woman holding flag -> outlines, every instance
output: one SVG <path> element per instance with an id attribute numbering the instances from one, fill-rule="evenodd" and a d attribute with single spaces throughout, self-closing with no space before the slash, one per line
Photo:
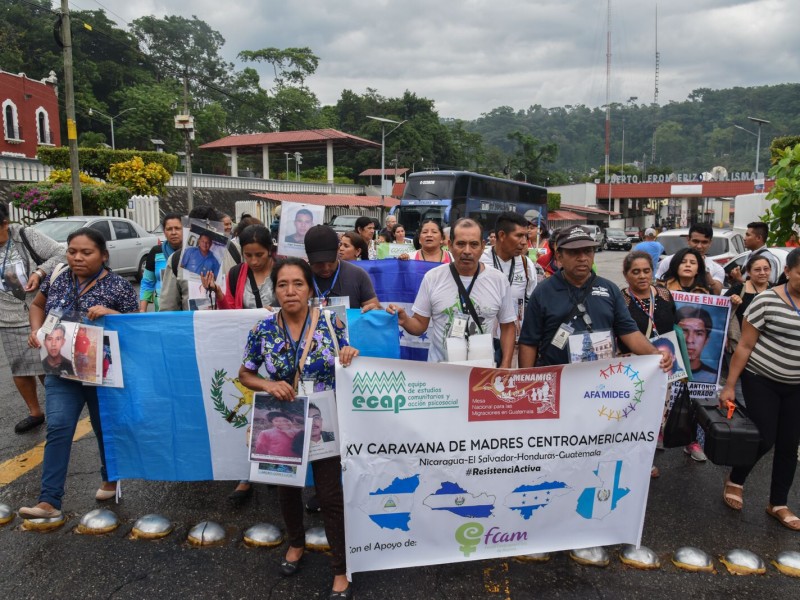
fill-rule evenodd
<path id="1" fill-rule="evenodd" d="M 325 320 L 320 318 L 319 309 L 311 306 L 310 301 L 314 296 L 313 273 L 306 262 L 296 258 L 287 258 L 275 264 L 271 276 L 276 299 L 281 307 L 280 313 L 269 316 L 257 324 L 249 334 L 239 377 L 242 384 L 255 391 L 264 391 L 280 401 L 292 402 L 298 392 L 298 384 L 302 381 L 309 386 L 308 392 L 334 388 L 335 362 L 337 353 L 342 366 L 347 367 L 358 354 L 358 350 L 348 345 L 343 326 L 337 320 L 330 329 Z M 321 506 L 326 535 L 331 547 L 334 579 L 330 598 L 334 600 L 352 598 L 352 589 L 346 577 L 346 563 L 340 457 L 331 457 L 312 462 L 316 491 Z M 279 501 L 287 532 L 289 547 L 279 571 L 286 577 L 297 574 L 304 554 L 305 534 L 301 488 L 279 486 Z M 262 364 L 266 373 L 266 379 L 258 375 Z"/>

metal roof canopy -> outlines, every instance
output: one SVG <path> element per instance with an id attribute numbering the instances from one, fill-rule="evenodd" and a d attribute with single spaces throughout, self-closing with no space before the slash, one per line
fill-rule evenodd
<path id="1" fill-rule="evenodd" d="M 279 152 L 326 151 L 328 142 L 332 142 L 334 148 L 380 148 L 381 144 L 333 129 L 317 129 L 294 131 L 232 135 L 201 145 L 199 149 L 208 150 L 226 150 L 236 148 L 240 154 L 254 154 L 261 153 L 263 146 L 267 145 L 271 151 Z"/>

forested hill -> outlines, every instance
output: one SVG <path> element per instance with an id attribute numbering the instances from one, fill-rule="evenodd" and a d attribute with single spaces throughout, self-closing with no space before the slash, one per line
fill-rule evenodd
<path id="1" fill-rule="evenodd" d="M 768 146 L 772 138 L 800 133 L 800 84 L 781 85 L 717 90 L 697 89 L 684 102 L 671 102 L 664 106 L 630 103 L 613 103 L 611 114 L 611 163 L 618 165 L 622 160 L 624 129 L 624 159 L 626 163 L 645 160 L 650 166 L 654 131 L 656 135 L 656 166 L 671 167 L 678 171 L 706 171 L 717 165 L 725 166 L 729 170 L 753 170 L 757 138 L 733 126 L 738 125 L 757 134 L 757 125 L 746 118 L 752 116 L 772 121 L 762 129 L 762 169 L 769 155 Z M 509 107 L 500 107 L 484 114 L 478 119 L 465 125 L 467 130 L 481 134 L 485 144 L 511 152 L 516 145 L 508 136 L 510 132 L 520 131 L 531 134 L 543 143 L 554 142 L 558 147 L 558 155 L 552 166 L 557 170 L 583 173 L 602 167 L 604 154 L 605 108 L 577 105 L 549 108 L 535 105 L 525 110 L 515 110 Z"/>
<path id="2" fill-rule="evenodd" d="M 151 139 L 163 140 L 168 153 L 183 149 L 183 135 L 174 128 L 174 116 L 186 103 L 196 122 L 196 146 L 232 134 L 331 127 L 380 142 L 381 124 L 368 118 L 372 114 L 404 122 L 386 141 L 386 163 L 403 167 L 465 169 L 494 174 L 505 173 L 539 184 L 554 184 L 591 178 L 604 162 L 605 109 L 578 105 L 549 108 L 534 106 L 522 111 L 507 106 L 491 109 L 474 121 L 453 120 L 437 113 L 434 99 L 425 97 L 426 90 L 409 89 L 400 97 L 384 97 L 378 89 L 342 90 L 336 104 L 322 106 L 314 91 L 314 74 L 325 57 L 316 56 L 313 48 L 261 48 L 240 51 L 237 66 L 223 58 L 224 37 L 200 18 L 142 16 L 121 27 L 100 10 L 72 10 L 75 103 L 80 146 L 95 146 L 109 142 L 109 115 L 115 115 L 116 148 L 153 149 Z M 624 163 L 646 160 L 646 171 L 707 171 L 719 164 L 731 171 L 750 171 L 754 165 L 756 137 L 734 127 L 756 130 L 748 115 L 772 121 L 763 127 L 761 164 L 767 166 L 769 141 L 775 137 L 800 133 L 800 83 L 765 87 L 694 91 L 686 101 L 659 106 L 624 102 L 612 104 L 611 164 L 622 164 L 624 127 Z M 0 69 L 41 80 L 54 70 L 60 83 L 62 131 L 65 126 L 63 91 L 63 60 L 53 32 L 56 15 L 51 0 L 0 0 Z M 349 181 L 365 168 L 379 166 L 377 152 L 365 150 L 337 157 L 336 177 Z M 199 151 L 193 161 L 194 168 L 206 172 L 228 172 L 223 154 Z M 302 178 L 325 177 L 325 152 L 304 155 Z M 239 169 L 257 172 L 261 167 L 260 156 L 240 157 Z M 656 134 L 655 164 L 650 164 L 654 130 Z M 288 176 L 279 163 L 272 176 Z"/>

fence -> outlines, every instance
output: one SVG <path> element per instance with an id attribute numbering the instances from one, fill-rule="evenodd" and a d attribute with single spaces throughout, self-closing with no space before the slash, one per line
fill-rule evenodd
<path id="1" fill-rule="evenodd" d="M 116 210 L 105 210 L 102 215 L 112 217 L 127 218 L 132 220 L 143 227 L 148 232 L 153 230 L 160 224 L 160 215 L 159 198 L 156 196 L 132 196 L 129 201 L 127 208 Z M 34 214 L 11 204 L 9 205 L 10 221 L 27 224 L 35 222 Z"/>
<path id="2" fill-rule="evenodd" d="M 234 189 L 252 191 L 261 191 L 291 193 L 316 194 L 366 195 L 365 186 L 353 184 L 335 184 L 294 181 L 277 180 L 217 175 L 192 174 L 192 187 L 207 189 Z M 166 186 L 170 187 L 186 187 L 186 174 L 181 172 L 173 174 Z"/>
<path id="3" fill-rule="evenodd" d="M 52 170 L 51 167 L 44 165 L 37 160 L 28 158 L 0 156 L 0 180 L 4 180 L 20 182 L 28 182 L 43 181 L 47 179 Z"/>

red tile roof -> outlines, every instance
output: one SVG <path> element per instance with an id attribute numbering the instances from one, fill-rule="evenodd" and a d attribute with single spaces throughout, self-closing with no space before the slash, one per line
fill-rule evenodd
<path id="1" fill-rule="evenodd" d="M 335 146 L 342 146 L 380 148 L 381 144 L 333 129 L 308 130 L 232 135 L 201 145 L 200 148 L 206 150 L 221 150 L 233 148 L 242 149 L 261 150 L 261 146 L 268 145 L 276 151 L 318 150 L 325 148 L 328 140 L 332 140 Z"/>
<path id="2" fill-rule="evenodd" d="M 399 168 L 395 169 L 392 167 L 386 167 L 384 171 L 386 177 L 387 176 L 402 175 L 408 172 L 410 170 L 407 168 Z M 360 173 L 359 176 L 364 177 L 379 177 L 381 174 L 381 168 L 370 168 L 372 169 L 367 169 Z"/>
<path id="3" fill-rule="evenodd" d="M 266 192 L 268 193 L 252 193 L 251 196 L 279 202 L 293 202 L 318 205 L 329 206 L 366 207 L 381 207 L 381 197 L 375 196 L 339 195 L 274 193 Z M 399 205 L 399 200 L 386 196 L 384 205 L 388 208 Z"/>
<path id="4" fill-rule="evenodd" d="M 586 221 L 586 218 L 574 212 L 566 210 L 555 210 L 550 212 L 549 210 L 547 220 L 550 221 Z"/>

